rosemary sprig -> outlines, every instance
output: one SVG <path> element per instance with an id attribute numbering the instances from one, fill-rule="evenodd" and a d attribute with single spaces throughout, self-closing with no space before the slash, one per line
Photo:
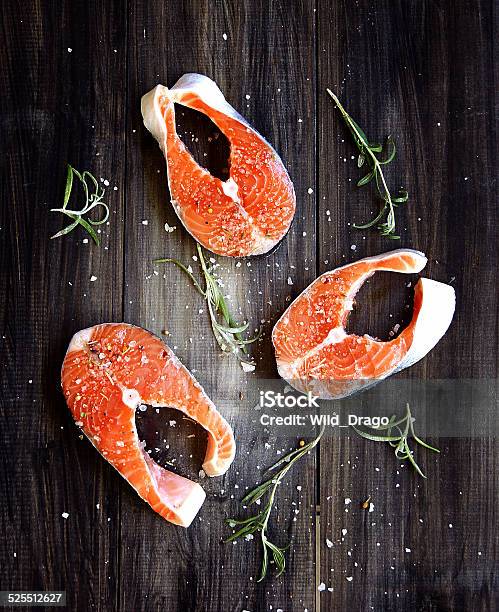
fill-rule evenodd
<path id="1" fill-rule="evenodd" d="M 68 234 L 79 225 L 83 227 L 91 237 L 96 244 L 100 244 L 99 238 L 92 226 L 97 226 L 106 222 L 109 217 L 109 208 L 102 200 L 106 191 L 98 185 L 99 184 L 95 177 L 89 172 L 85 171 L 81 173 L 68 164 L 68 168 L 63 205 L 61 208 L 57 208 L 51 209 L 51 212 L 59 212 L 69 217 L 73 222 L 51 237 L 53 239 Z M 72 210 L 67 208 L 72 191 L 74 175 L 78 178 L 83 187 L 85 195 L 85 204 L 81 210 Z M 99 206 L 104 207 L 104 215 L 101 219 L 95 220 L 89 218 L 85 219 L 83 217 Z"/>
<path id="2" fill-rule="evenodd" d="M 290 546 L 280 547 L 270 541 L 267 536 L 268 524 L 275 498 L 277 488 L 293 465 L 302 457 L 317 445 L 324 432 L 324 425 L 317 437 L 307 444 L 291 452 L 267 469 L 266 473 L 272 472 L 278 468 L 280 469 L 244 496 L 242 500 L 243 504 L 249 506 L 256 503 L 268 494 L 268 499 L 260 512 L 246 519 L 225 519 L 232 529 L 237 526 L 241 527 L 224 541 L 230 542 L 240 538 L 249 536 L 259 531 L 263 552 L 263 556 L 258 583 L 265 578 L 268 568 L 270 552 L 277 569 L 277 577 L 285 571 L 285 551 Z"/>
<path id="3" fill-rule="evenodd" d="M 400 239 L 395 233 L 396 226 L 395 217 L 395 209 L 398 204 L 405 203 L 408 199 L 408 192 L 402 188 L 396 197 L 392 196 L 387 184 L 381 167 L 389 163 L 396 157 L 396 146 L 390 134 L 386 139 L 386 146 L 388 150 L 386 159 L 380 160 L 376 154 L 383 152 L 384 146 L 379 144 L 371 144 L 365 133 L 346 111 L 335 94 L 328 88 L 328 93 L 337 105 L 359 151 L 358 164 L 359 169 L 367 162 L 370 171 L 357 182 L 358 187 L 369 184 L 374 178 L 377 192 L 383 202 L 378 214 L 373 220 L 361 225 L 354 224 L 355 229 L 365 229 L 375 226 L 379 229 L 382 235 L 392 239 Z"/>
<path id="4" fill-rule="evenodd" d="M 190 279 L 196 289 L 206 300 L 213 333 L 218 344 L 223 352 L 231 353 L 237 356 L 243 365 L 254 368 L 254 363 L 248 356 L 247 345 L 253 343 L 259 338 L 260 334 L 248 339 L 243 338 L 242 334 L 248 329 L 249 323 L 238 323 L 234 318 L 220 289 L 218 279 L 213 273 L 214 266 L 208 268 L 200 244 L 196 245 L 200 266 L 204 277 L 205 285 L 204 290 L 200 285 L 189 268 L 176 259 L 172 258 L 163 258 L 154 260 L 154 263 L 173 263 L 183 271 Z M 220 316 L 223 322 L 219 320 Z"/>
<path id="5" fill-rule="evenodd" d="M 352 426 L 355 431 L 362 437 L 373 441 L 388 442 L 395 450 L 395 455 L 400 461 L 408 460 L 419 475 L 426 479 L 426 477 L 416 462 L 412 451 L 409 446 L 409 439 L 412 437 L 416 443 L 432 451 L 439 453 L 438 449 L 431 446 L 419 438 L 414 431 L 414 423 L 415 419 L 411 414 L 409 404 L 406 404 L 406 416 L 396 421 L 395 415 L 392 416 L 388 424 L 384 426 L 368 428 L 372 431 L 386 431 L 388 435 L 382 435 L 372 434 L 362 431 L 356 427 Z M 394 429 L 397 435 L 391 434 Z"/>

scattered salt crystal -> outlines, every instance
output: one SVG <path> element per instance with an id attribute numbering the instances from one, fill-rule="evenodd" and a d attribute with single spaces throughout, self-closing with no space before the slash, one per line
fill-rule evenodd
<path id="1" fill-rule="evenodd" d="M 109 180 L 105 179 L 103 182 L 105 186 L 109 186 L 110 182 L 109 184 Z"/>
<path id="2" fill-rule="evenodd" d="M 93 282 L 97 280 L 97 277 L 93 275 L 90 277 L 90 281 Z"/>
<path id="3" fill-rule="evenodd" d="M 353 576 L 349 576 L 351 577 L 346 577 L 346 580 L 350 582 L 353 580 Z"/>
<path id="4" fill-rule="evenodd" d="M 143 412 L 147 410 L 147 406 L 143 404 L 142 404 L 140 405 L 139 405 L 138 409 Z"/>
<path id="5" fill-rule="evenodd" d="M 347 529 L 345 528 L 344 527 L 341 531 L 343 536 L 345 536 L 347 533 Z"/>
<path id="6" fill-rule="evenodd" d="M 250 94 L 246 94 L 245 96 L 246 100 L 249 100 L 251 98 Z"/>
<path id="7" fill-rule="evenodd" d="M 29 379 L 28 382 L 30 384 L 32 384 L 33 380 L 31 379 Z"/>
<path id="8" fill-rule="evenodd" d="M 98 509 L 100 509 L 100 505 L 98 502 L 96 505 L 97 510 Z"/>
<path id="9" fill-rule="evenodd" d="M 344 500 L 344 504 L 347 505 L 351 503 L 351 499 L 349 498 L 345 498 Z"/>
<path id="10" fill-rule="evenodd" d="M 356 246 L 355 244 L 352 244 L 350 247 L 352 251 L 355 251 L 357 247 Z"/>
<path id="11" fill-rule="evenodd" d="M 287 284 L 289 285 L 293 285 L 293 281 L 292 281 L 291 277 L 288 276 L 287 280 Z"/>
<path id="12" fill-rule="evenodd" d="M 171 226 L 167 223 L 165 223 L 164 228 L 166 232 L 171 233 L 176 230 L 176 226 Z"/>
<path id="13" fill-rule="evenodd" d="M 453 526 L 450 522 L 448 526 L 449 528 L 453 528 Z"/>
<path id="14" fill-rule="evenodd" d="M 301 485 L 297 485 L 296 489 L 299 491 L 303 490 L 302 489 L 302 486 Z"/>
<path id="15" fill-rule="evenodd" d="M 307 192 L 308 194 L 312 194 L 313 193 L 313 189 L 312 188 L 308 188 Z"/>
<path id="16" fill-rule="evenodd" d="M 174 420 L 170 420 L 169 423 L 170 427 L 175 427 L 176 425 L 176 421 Z"/>
<path id="17" fill-rule="evenodd" d="M 302 235 L 304 237 L 306 237 L 307 233 L 305 232 L 303 232 Z"/>
<path id="18" fill-rule="evenodd" d="M 63 512 L 61 516 L 65 519 L 67 519 L 69 517 L 69 513 L 65 512 Z"/>
<path id="19" fill-rule="evenodd" d="M 255 364 L 245 362 L 241 362 L 241 366 L 244 372 L 253 372 L 255 369 Z"/>
<path id="20" fill-rule="evenodd" d="M 116 444 L 116 446 L 120 447 L 124 447 L 124 442 L 122 441 L 117 441 Z"/>
<path id="21" fill-rule="evenodd" d="M 118 189 L 117 185 L 116 187 L 115 185 L 113 188 L 114 191 L 117 191 Z"/>
<path id="22" fill-rule="evenodd" d="M 371 502 L 370 501 L 369 508 L 369 512 L 373 512 L 374 510 L 374 504 Z"/>
<path id="23" fill-rule="evenodd" d="M 223 33 L 222 36 L 223 40 L 227 40 L 227 38 L 228 38 L 226 33 Z"/>
<path id="24" fill-rule="evenodd" d="M 333 546 L 333 542 L 327 538 L 326 539 L 326 544 L 328 548 L 334 547 Z"/>
<path id="25" fill-rule="evenodd" d="M 148 220 L 142 220 L 142 221 L 141 223 L 146 226 L 148 225 Z"/>
<path id="26" fill-rule="evenodd" d="M 67 49 L 68 53 L 71 53 L 72 52 L 72 48 L 68 47 Z"/>
<path id="27" fill-rule="evenodd" d="M 203 469 L 200 469 L 198 474 L 201 479 L 205 478 L 206 475 Z"/>
<path id="28" fill-rule="evenodd" d="M 82 240 L 83 244 L 88 244 L 89 241 L 88 238 L 85 238 Z"/>
<path id="29" fill-rule="evenodd" d="M 318 591 L 322 592 L 323 591 L 327 588 L 326 587 L 325 583 L 321 582 L 318 587 Z"/>
<path id="30" fill-rule="evenodd" d="M 405 552 L 408 553 L 412 552 L 411 551 L 411 549 L 409 548 L 405 548 Z"/>

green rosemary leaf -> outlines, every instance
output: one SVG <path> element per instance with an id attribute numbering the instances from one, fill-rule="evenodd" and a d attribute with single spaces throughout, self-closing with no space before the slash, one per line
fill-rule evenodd
<path id="1" fill-rule="evenodd" d="M 391 146 L 391 150 L 388 156 L 385 160 L 379 161 L 380 164 L 385 165 L 391 162 L 395 158 L 396 154 L 396 146 L 391 136 L 388 136 L 386 140 L 387 146 Z"/>
<path id="2" fill-rule="evenodd" d="M 277 571 L 277 576 L 281 575 L 285 570 L 286 563 L 285 552 L 288 547 L 279 547 L 267 539 L 267 529 L 275 498 L 277 488 L 293 465 L 297 461 L 317 445 L 326 428 L 322 427 L 317 437 L 307 444 L 290 452 L 265 471 L 267 472 L 279 467 L 281 468 L 270 478 L 259 484 L 242 498 L 243 505 L 252 505 L 268 494 L 268 500 L 262 510 L 256 514 L 246 519 L 226 519 L 226 523 L 232 527 L 243 525 L 242 529 L 231 535 L 224 541 L 228 542 L 233 541 L 250 533 L 260 532 L 260 536 L 263 554 L 260 573 L 258 582 L 262 581 L 267 573 L 269 561 L 269 550 L 271 551 L 273 560 Z"/>
<path id="3" fill-rule="evenodd" d="M 68 203 L 70 196 L 72 188 L 73 182 L 73 171 L 72 167 L 68 164 L 67 180 L 66 181 L 65 191 L 63 204 L 63 208 L 65 209 Z"/>
<path id="4" fill-rule="evenodd" d="M 374 441 L 388 442 L 389 441 L 398 441 L 399 439 L 398 437 L 392 436 L 379 436 L 367 433 L 362 431 L 355 426 L 352 425 L 352 427 L 356 432 L 358 434 L 362 437 L 369 440 Z"/>
<path id="5" fill-rule="evenodd" d="M 105 190 L 100 187 L 96 178 L 88 171 L 81 173 L 68 164 L 68 168 L 64 196 L 62 208 L 52 208 L 50 212 L 56 212 L 61 213 L 71 218 L 74 221 L 51 237 L 51 239 L 63 236 L 70 233 L 79 225 L 83 227 L 98 246 L 101 242 L 92 227 L 106 223 L 109 217 L 109 207 L 102 200 Z M 74 180 L 75 175 L 80 182 L 83 188 L 85 196 L 85 202 L 80 210 L 74 210 L 68 208 L 69 201 L 72 193 Z M 104 210 L 104 215 L 99 219 L 84 218 L 96 207 L 102 207 Z M 87 181 L 92 184 L 90 189 Z"/>
<path id="6" fill-rule="evenodd" d="M 396 198 L 392 197 L 383 173 L 382 166 L 388 164 L 395 158 L 396 148 L 391 136 L 387 137 L 386 144 L 390 149 L 387 159 L 379 160 L 377 154 L 383 153 L 383 146 L 376 143 L 371 143 L 364 132 L 352 117 L 346 111 L 335 94 L 330 90 L 326 90 L 336 104 L 349 130 L 360 153 L 357 163 L 359 168 L 366 162 L 371 171 L 358 181 L 357 186 L 360 187 L 365 185 L 375 178 L 377 194 L 384 202 L 377 217 L 372 221 L 362 224 L 355 224 L 354 227 L 358 229 L 367 229 L 376 225 L 383 236 L 393 239 L 400 239 L 395 233 L 396 226 L 395 217 L 395 208 L 397 204 L 407 201 L 406 192 Z"/>
<path id="7" fill-rule="evenodd" d="M 100 241 L 97 234 L 96 233 L 92 227 L 86 220 L 81 217 L 78 218 L 78 223 L 82 225 L 91 237 L 97 246 L 101 245 L 100 244 Z"/>
<path id="8" fill-rule="evenodd" d="M 196 289 L 206 301 L 212 330 L 214 337 L 222 351 L 226 353 L 231 353 L 237 356 L 242 364 L 255 365 L 246 359 L 247 352 L 247 345 L 257 340 L 260 334 L 253 338 L 243 338 L 241 334 L 248 330 L 249 323 L 238 323 L 232 315 L 215 276 L 213 274 L 213 267 L 208 268 L 201 248 L 198 243 L 196 246 L 199 264 L 204 278 L 205 288 L 203 289 L 190 270 L 178 260 L 173 258 L 164 258 L 152 260 L 156 263 L 173 263 L 187 275 Z"/>
<path id="9" fill-rule="evenodd" d="M 381 207 L 379 214 L 372 220 L 364 224 L 353 224 L 353 227 L 357 229 L 367 229 L 372 227 L 378 224 L 379 222 L 383 217 L 385 213 L 386 208 L 386 204 Z"/>
<path id="10" fill-rule="evenodd" d="M 70 232 L 77 226 L 79 222 L 77 218 L 75 221 L 61 230 L 57 233 L 50 237 L 50 239 L 58 238 L 59 237 L 69 233 Z"/>
<path id="11" fill-rule="evenodd" d="M 162 258 L 153 260 L 153 263 L 173 263 L 183 271 L 190 279 L 194 286 L 203 297 L 205 297 L 205 293 L 193 275 L 184 264 L 182 264 L 179 260 L 172 258 Z"/>
<path id="12" fill-rule="evenodd" d="M 412 416 L 409 405 L 407 403 L 405 416 L 397 421 L 393 415 L 386 426 L 374 427 L 365 427 L 373 432 L 388 430 L 388 436 L 381 436 L 376 433 L 371 433 L 363 431 L 354 426 L 351 426 L 357 434 L 366 439 L 376 441 L 387 442 L 393 447 L 396 458 L 402 461 L 409 461 L 417 473 L 421 476 L 426 479 L 426 477 L 414 458 L 414 454 L 409 445 L 410 437 L 419 445 L 435 452 L 440 452 L 439 450 L 426 443 L 417 436 L 414 431 L 414 419 Z M 396 430 L 399 435 L 392 435 L 392 430 Z"/>
<path id="13" fill-rule="evenodd" d="M 248 327 L 248 323 L 243 324 L 237 327 L 230 327 L 221 325 L 217 323 L 217 328 L 222 331 L 229 334 L 236 334 L 244 332 Z"/>
<path id="14" fill-rule="evenodd" d="M 368 183 L 373 179 L 375 175 L 374 172 L 371 171 L 371 172 L 367 174 L 357 182 L 357 187 L 360 187 Z"/>
<path id="15" fill-rule="evenodd" d="M 407 202 L 408 198 L 408 194 L 406 190 L 402 189 L 398 192 L 401 194 L 403 194 L 395 198 L 392 198 L 392 202 L 395 203 L 403 203 Z"/>

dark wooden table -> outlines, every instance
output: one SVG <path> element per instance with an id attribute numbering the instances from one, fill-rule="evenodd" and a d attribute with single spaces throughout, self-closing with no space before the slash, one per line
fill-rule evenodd
<path id="1" fill-rule="evenodd" d="M 358 176 L 352 143 L 324 88 L 331 87 L 373 139 L 392 133 L 398 145 L 398 158 L 388 171 L 391 181 L 406 185 L 411 200 L 399 209 L 400 245 L 420 249 L 430 256 L 426 276 L 454 284 L 458 301 L 453 326 L 433 352 L 409 371 L 410 378 L 497 378 L 497 154 L 495 131 L 497 57 L 494 38 L 494 3 L 488 0 L 363 0 L 115 1 L 40 1 L 2 3 L 1 86 L 3 156 L 0 229 L 2 329 L 0 463 L 1 544 L 0 590 L 66 589 L 69 610 L 289 611 L 318 610 L 492 610 L 497 592 L 497 454 L 493 437 L 470 437 L 433 440 L 443 450 L 439 457 L 424 455 L 427 482 L 397 465 L 389 448 L 355 437 L 329 438 L 281 485 L 271 531 L 280 544 L 292 539 L 286 575 L 255 584 L 261 555 L 254 541 L 227 545 L 224 517 L 237 515 L 241 495 L 275 459 L 277 449 L 294 448 L 297 439 L 279 439 L 248 428 L 242 414 L 248 377 L 276 378 L 269 331 L 283 309 L 320 271 L 395 247 L 375 231 L 358 232 L 349 225 L 370 215 L 374 194 L 353 187 Z M 155 275 L 152 258 L 168 255 L 190 260 L 195 243 L 179 225 L 169 202 L 163 156 L 140 120 L 140 97 L 157 83 L 169 85 L 189 70 L 214 77 L 228 99 L 279 151 L 296 186 L 298 209 L 292 229 L 277 252 L 246 264 L 223 260 L 221 272 L 235 307 L 256 326 L 263 320 L 264 336 L 254 351 L 258 361 L 256 374 L 245 375 L 235 360 L 222 358 L 202 316 L 195 314 L 202 303 L 172 266 Z M 233 467 L 225 477 L 203 482 L 209 498 L 189 530 L 172 526 L 156 515 L 78 433 L 59 390 L 59 371 L 67 344 L 74 331 L 99 322 L 125 320 L 159 333 L 168 328 L 168 342 L 222 408 L 234 427 L 239 450 Z M 62 218 L 48 210 L 61 204 L 67 162 L 109 180 L 110 225 L 102 227 L 102 247 L 84 243 L 81 230 L 52 242 L 48 238 L 61 228 Z M 387 313 L 400 314 L 405 281 L 396 275 L 381 275 L 374 288 L 363 290 L 355 320 L 357 329 L 386 336 L 393 323 Z M 182 469 L 196 478 L 202 454 L 202 436 L 175 441 L 176 453 L 193 454 Z M 368 513 L 359 506 L 367 494 L 373 494 L 374 512 Z M 186 130 L 197 126 L 186 113 Z M 165 221 L 178 229 L 166 234 Z"/>

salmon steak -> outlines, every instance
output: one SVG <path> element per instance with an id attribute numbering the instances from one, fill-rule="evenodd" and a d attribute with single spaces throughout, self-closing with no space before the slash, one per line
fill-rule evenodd
<path id="1" fill-rule="evenodd" d="M 427 260 L 423 253 L 408 249 L 399 249 L 377 256 L 369 257 L 322 274 L 291 304 L 275 325 L 272 336 L 279 375 L 300 392 L 310 392 L 320 399 L 337 399 L 348 396 L 416 363 L 432 349 L 446 332 L 452 320 L 455 308 L 455 293 L 452 286 L 421 277 L 415 286 L 412 321 L 397 337 L 389 341 L 380 341 L 366 335 L 347 334 L 345 328 L 356 294 L 364 282 L 378 270 L 410 274 L 418 273 L 425 267 Z"/>
<path id="2" fill-rule="evenodd" d="M 72 338 L 62 366 L 62 387 L 65 398 L 76 422 L 103 457 L 129 482 L 139 495 L 161 516 L 172 523 L 186 527 L 191 523 L 204 501 L 205 493 L 199 484 L 165 469 L 156 463 L 145 450 L 145 444 L 139 440 L 135 420 L 136 409 L 144 403 L 159 408 L 168 406 L 178 409 L 205 428 L 208 434 L 208 443 L 203 468 L 208 477 L 224 474 L 234 460 L 235 444 L 232 430 L 190 372 L 181 364 L 169 347 L 151 333 L 139 327 L 122 323 L 105 323 L 80 331 Z"/>
<path id="3" fill-rule="evenodd" d="M 274 149 L 227 101 L 215 82 L 203 75 L 190 73 L 183 75 L 171 89 L 159 85 L 143 96 L 141 105 L 144 124 L 158 142 L 166 159 L 169 189 L 172 203 L 179 218 L 187 230 L 202 246 L 219 255 L 237 257 L 263 254 L 272 249 L 286 234 L 294 216 L 296 201 L 293 185 L 283 163 Z M 209 117 L 230 142 L 229 179 L 222 181 L 196 162 L 176 132 L 175 103 L 197 110 Z"/>

